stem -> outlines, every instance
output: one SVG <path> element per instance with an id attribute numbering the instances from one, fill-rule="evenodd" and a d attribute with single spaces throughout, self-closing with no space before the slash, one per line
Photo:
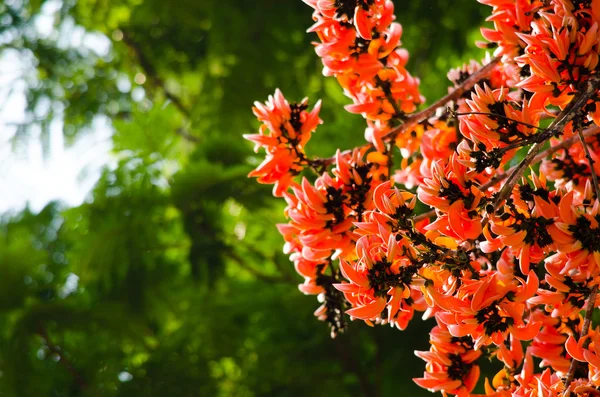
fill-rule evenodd
<path id="1" fill-rule="evenodd" d="M 590 170 L 593 182 L 595 193 L 598 200 L 600 197 L 600 188 L 598 184 L 598 178 L 594 168 L 594 161 L 591 157 L 588 146 L 580 130 L 578 128 L 577 133 L 583 147 L 590 166 Z"/>
<path id="2" fill-rule="evenodd" d="M 407 119 L 399 126 L 391 130 L 383 137 L 384 141 L 392 142 L 396 136 L 413 128 L 427 119 L 435 115 L 436 110 L 450 102 L 457 100 L 474 86 L 489 75 L 494 67 L 499 63 L 501 57 L 495 57 L 487 64 L 467 78 L 460 86 L 456 88 L 450 93 L 440 99 L 427 108 L 413 115 Z M 335 156 L 329 158 L 312 160 L 314 163 L 326 166 L 335 162 Z M 358 148 L 361 149 L 370 148 L 374 147 L 372 143 L 367 143 Z"/>
<path id="3" fill-rule="evenodd" d="M 500 191 L 495 201 L 494 210 L 509 197 L 513 188 L 517 182 L 523 175 L 526 169 L 533 161 L 540 152 L 543 146 L 550 137 L 559 135 L 563 130 L 565 126 L 577 116 L 581 114 L 582 109 L 591 97 L 596 94 L 600 85 L 600 75 L 596 74 L 591 76 L 585 83 L 585 87 L 579 90 L 573 99 L 549 126 L 547 130 L 549 134 L 544 139 L 533 144 L 524 160 L 521 162 L 509 176 L 507 181 Z"/>
<path id="4" fill-rule="evenodd" d="M 141 48 L 132 38 L 127 31 L 123 30 L 123 41 L 135 54 L 138 60 L 140 66 L 154 87 L 158 88 L 163 92 L 165 97 L 174 104 L 175 107 L 184 115 L 186 119 L 190 119 L 191 115 L 191 111 L 183 103 L 181 99 L 167 88 L 165 83 Z M 200 139 L 190 134 L 183 129 L 179 129 L 175 132 L 185 139 L 191 142 L 198 143 Z"/>
<path id="5" fill-rule="evenodd" d="M 561 150 L 566 149 L 570 147 L 575 144 L 579 137 L 572 137 L 556 145 L 545 150 L 535 157 L 531 163 L 532 165 L 540 162 L 549 156 Z M 481 190 L 486 190 L 503 180 L 509 175 L 516 170 L 518 166 L 514 166 L 505 173 L 497 175 L 491 179 L 485 184 L 478 188 Z M 591 136 L 600 132 L 600 127 L 595 126 L 587 129 L 583 132 L 583 136 L 586 137 Z"/>
<path id="6" fill-rule="evenodd" d="M 50 351 L 58 356 L 60 364 L 64 366 L 67 371 L 71 374 L 75 381 L 79 386 L 81 390 L 87 389 L 88 385 L 86 381 L 83 377 L 74 367 L 70 360 L 67 359 L 64 355 L 64 353 L 61 348 L 55 345 L 51 340 L 46 330 L 41 323 L 38 328 L 37 333 L 42 339 Z"/>
<path id="7" fill-rule="evenodd" d="M 535 126 L 535 125 L 520 121 L 503 115 L 491 112 L 454 112 L 453 114 L 457 116 L 478 115 L 491 116 L 501 118 L 515 123 L 520 124 L 533 129 L 544 131 L 547 129 L 541 127 Z M 528 144 L 522 141 L 523 145 Z M 532 136 L 532 138 L 534 137 L 536 136 Z"/>
<path id="8" fill-rule="evenodd" d="M 452 101 L 456 101 L 464 94 L 470 90 L 474 86 L 489 75 L 494 67 L 499 63 L 501 57 L 496 57 L 483 67 L 472 74 L 458 87 L 448 94 L 437 101 L 427 108 L 415 114 L 406 120 L 403 124 L 387 133 L 384 137 L 388 139 L 393 140 L 396 136 L 413 128 L 420 123 L 434 115 L 437 109 Z"/>
<path id="9" fill-rule="evenodd" d="M 534 158 L 531 164 L 536 164 L 547 158 L 548 156 L 567 148 L 571 147 L 580 138 L 574 136 L 558 144 L 543 151 Z M 496 175 L 486 183 L 478 187 L 479 190 L 484 191 L 494 186 L 509 176 L 513 172 L 516 170 L 517 166 L 514 166 L 504 173 Z M 582 136 L 585 138 L 600 133 L 600 127 L 594 126 L 583 131 Z M 435 215 L 435 210 L 431 210 L 413 218 L 414 221 L 417 222 Z"/>
<path id="10" fill-rule="evenodd" d="M 584 337 L 588 334 L 591 323 L 591 320 L 595 305 L 598 289 L 598 285 L 595 285 L 592 289 L 590 293 L 589 298 L 585 310 L 585 314 L 583 326 L 580 335 L 580 339 Z M 574 375 L 578 365 L 578 362 L 574 359 L 572 359 L 570 367 L 565 379 L 565 383 L 564 384 L 567 389 L 570 387 L 570 383 L 573 381 Z M 590 341 L 589 339 L 583 343 L 583 348 L 586 348 Z"/>

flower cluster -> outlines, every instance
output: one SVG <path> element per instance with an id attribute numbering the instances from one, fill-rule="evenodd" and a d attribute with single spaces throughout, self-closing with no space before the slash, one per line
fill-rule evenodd
<path id="1" fill-rule="evenodd" d="M 496 359 L 503 369 L 480 383 L 487 396 L 506 397 L 558 396 L 600 396 L 600 329 L 591 325 L 592 314 L 600 304 L 600 189 L 597 175 L 600 171 L 600 0 L 478 0 L 492 7 L 492 28 L 483 29 L 484 47 L 495 50 L 496 59 L 470 63 L 449 72 L 449 94 L 430 108 L 415 112 L 423 100 L 418 91 L 418 81 L 404 69 L 409 55 L 398 47 L 402 29 L 394 20 L 391 0 L 303 0 L 314 9 L 315 25 L 309 30 L 318 34 L 317 53 L 325 64 L 324 75 L 335 76 L 354 103 L 345 109 L 366 116 L 368 144 L 325 159 L 310 158 L 303 149 L 319 121 L 318 105 L 309 113 L 306 100 L 291 106 L 278 91 L 265 105 L 256 104 L 255 113 L 270 133 L 246 137 L 267 150 L 267 158 L 250 176 L 259 176 L 259 182 L 275 184 L 274 195 L 285 198 L 287 223 L 278 226 L 285 241 L 284 249 L 304 280 L 299 289 L 306 294 L 317 295 L 322 304 L 314 314 L 331 325 L 332 336 L 346 328 L 346 315 L 369 325 L 387 324 L 404 331 L 417 316 L 435 319 L 428 350 L 415 353 L 426 362 L 424 376 L 413 380 L 421 387 L 447 395 L 473 396 L 480 377 L 479 359 Z M 543 370 L 535 371 L 534 359 Z"/>
<path id="2" fill-rule="evenodd" d="M 346 95 L 352 99 L 354 103 L 345 107 L 349 112 L 362 114 L 368 121 L 369 126 L 366 131 L 367 139 L 375 143 L 380 151 L 383 151 L 382 137 L 406 114 L 414 111 L 417 105 L 424 101 L 419 92 L 419 80 L 411 76 L 405 68 L 408 58 L 408 52 L 399 48 L 402 31 L 401 25 L 394 22 L 394 3 L 390 0 L 360 0 L 348 1 L 326 0 L 302 0 L 315 9 L 313 16 L 316 22 L 308 31 L 317 33 L 321 41 L 316 47 L 316 51 L 323 61 L 325 76 L 335 76 L 343 88 Z"/>
<path id="3" fill-rule="evenodd" d="M 300 184 L 292 184 L 290 190 L 284 193 L 284 197 L 288 204 L 285 213 L 289 219 L 289 223 L 277 225 L 286 242 L 284 250 L 295 264 L 299 273 L 305 277 L 305 281 L 299 288 L 306 294 L 323 294 L 323 300 L 340 293 L 330 286 L 341 281 L 338 267 L 332 266 L 332 260 L 353 258 L 358 237 L 355 224 L 363 220 L 367 211 L 374 207 L 373 192 L 388 175 L 386 164 L 376 162 L 378 156 L 370 156 L 360 149 L 348 154 L 337 153 L 335 160 L 336 167 L 330 172 L 326 172 L 311 183 L 304 177 Z M 336 333 L 339 327 L 333 326 Z"/>
<path id="4" fill-rule="evenodd" d="M 479 366 L 474 363 L 482 355 L 481 351 L 473 349 L 472 339 L 465 337 L 461 338 L 453 336 L 444 325 L 433 327 L 430 335 L 432 348 L 429 352 L 416 352 L 418 356 L 427 362 L 427 370 L 424 377 L 414 380 L 421 387 L 437 391 L 443 391 L 460 396 L 468 396 L 470 391 L 474 389 L 480 374 Z"/>
<path id="5" fill-rule="evenodd" d="M 259 121 L 263 123 L 260 128 L 260 134 L 252 134 L 244 135 L 245 138 L 255 143 L 255 151 L 262 147 L 266 150 L 267 156 L 261 165 L 248 176 L 258 177 L 258 183 L 275 184 L 273 194 L 277 197 L 281 197 L 291 184 L 294 177 L 308 164 L 304 149 L 317 125 L 322 122 L 318 116 L 321 105 L 320 100 L 315 106 L 312 111 L 308 112 L 308 99 L 290 105 L 278 89 L 274 96 L 270 96 L 265 105 L 256 101 L 253 111 Z"/>
<path id="6" fill-rule="evenodd" d="M 580 82 L 597 69 L 599 60 L 600 36 L 598 29 L 600 21 L 600 2 L 596 0 L 532 0 L 517 0 L 513 1 L 495 0 L 478 0 L 493 7 L 492 14 L 489 20 L 495 24 L 493 29 L 482 29 L 482 34 L 490 42 L 482 45 L 488 48 L 497 47 L 494 54 L 502 56 L 502 63 L 507 66 L 511 80 L 515 85 L 537 96 L 546 105 L 564 106 L 570 101 Z"/>
<path id="7" fill-rule="evenodd" d="M 566 191 L 575 191 L 578 196 L 590 196 L 590 192 L 592 179 L 592 166 L 596 174 L 600 173 L 600 159 L 596 153 L 600 153 L 600 135 L 596 134 L 586 138 L 586 143 L 590 149 L 590 153 L 593 161 L 591 167 L 582 144 L 578 143 L 559 151 L 550 158 L 546 159 L 541 163 L 540 172 L 547 176 L 548 180 L 553 182 L 556 187 L 559 187 Z M 554 139 L 550 143 L 555 146 L 559 146 L 562 140 Z M 574 135 L 572 129 L 564 132 L 565 137 L 569 137 Z"/>

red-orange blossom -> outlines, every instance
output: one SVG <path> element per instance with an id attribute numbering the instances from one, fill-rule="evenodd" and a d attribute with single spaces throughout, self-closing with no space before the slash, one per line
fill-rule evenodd
<path id="1" fill-rule="evenodd" d="M 287 223 L 278 226 L 285 241 L 284 249 L 305 281 L 299 286 L 303 293 L 319 295 L 322 303 L 314 315 L 330 324 L 332 335 L 345 330 L 346 318 L 405 329 L 416 315 L 437 321 L 430 334 L 431 350 L 415 353 L 426 362 L 424 377 L 413 380 L 421 387 L 447 395 L 472 396 L 480 375 L 478 360 L 492 357 L 504 366 L 493 378 L 481 382 L 486 396 L 600 396 L 600 329 L 590 325 L 591 312 L 600 304 L 596 295 L 600 281 L 600 205 L 596 175 L 600 170 L 600 0 L 477 0 L 491 7 L 490 21 L 494 27 L 481 29 L 485 41 L 477 45 L 494 51 L 490 69 L 474 61 L 448 73 L 451 93 L 436 112 L 416 112 L 425 101 L 419 91 L 419 79 L 407 72 L 408 52 L 400 47 L 402 28 L 395 20 L 392 0 L 304 0 L 313 10 L 314 25 L 308 30 L 317 34 L 316 51 L 324 63 L 323 75 L 337 78 L 351 102 L 345 110 L 364 116 L 366 145 L 346 151 L 339 151 L 329 159 L 310 158 L 304 149 L 319 123 L 320 101 L 310 111 L 308 100 L 290 104 L 279 90 L 265 104 L 257 103 L 253 111 L 261 122 L 260 134 L 245 136 L 267 152 L 264 162 L 250 174 L 261 183 L 274 184 L 274 196 L 285 198 Z M 529 147 L 533 154 L 520 160 L 525 167 L 541 162 L 539 169 L 510 168 L 519 149 Z M 415 214 L 417 201 L 431 208 L 427 214 Z M 541 369 L 534 368 L 533 357 L 539 358 Z M 304 170 L 313 170 L 316 177 L 308 177 Z M 549 147 L 537 156 L 539 145 Z M 475 78 L 475 87 L 464 86 Z"/>

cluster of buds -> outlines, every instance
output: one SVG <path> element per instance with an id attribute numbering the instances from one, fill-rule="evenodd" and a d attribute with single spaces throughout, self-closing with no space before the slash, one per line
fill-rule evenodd
<path id="1" fill-rule="evenodd" d="M 257 104 L 254 110 L 262 124 L 261 134 L 246 137 L 266 150 L 266 159 L 252 174 L 262 183 L 275 184 L 274 195 L 285 198 L 287 223 L 278 226 L 285 241 L 284 249 L 304 280 L 299 289 L 306 294 L 317 295 L 322 304 L 314 314 L 330 324 L 333 335 L 344 330 L 347 317 L 372 325 L 385 323 L 404 331 L 417 315 L 437 321 L 430 335 L 431 350 L 415 353 L 426 362 L 424 377 L 414 380 L 419 386 L 448 395 L 473 396 L 480 377 L 479 359 L 497 359 L 503 367 L 493 378 L 480 381 L 486 396 L 600 396 L 600 329 L 591 325 L 592 313 L 600 304 L 600 191 L 597 175 L 600 170 L 600 0 L 478 0 L 492 7 L 492 29 L 481 29 L 486 42 L 479 45 L 494 50 L 494 57 L 449 71 L 450 93 L 425 110 L 415 112 L 423 100 L 418 91 L 418 80 L 406 71 L 408 54 L 398 47 L 402 29 L 395 21 L 391 0 L 303 0 L 314 9 L 315 25 L 309 30 L 318 34 L 317 53 L 325 64 L 324 75 L 335 76 L 354 103 L 345 108 L 367 118 L 367 144 L 322 160 L 305 154 L 306 143 L 320 121 L 317 106 L 309 113 L 306 100 L 290 105 L 279 91 L 264 104 Z M 536 372 L 533 359 L 540 363 L 541 370 Z"/>

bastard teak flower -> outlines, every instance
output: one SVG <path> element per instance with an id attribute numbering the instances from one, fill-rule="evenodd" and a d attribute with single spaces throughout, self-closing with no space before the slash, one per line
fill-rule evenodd
<path id="1" fill-rule="evenodd" d="M 244 136 L 265 152 L 264 161 L 248 175 L 273 186 L 273 195 L 285 199 L 285 223 L 277 225 L 285 243 L 283 247 L 301 278 L 300 292 L 319 297 L 315 317 L 328 323 L 333 337 L 346 329 L 348 320 L 405 329 L 420 318 L 431 320 L 430 349 L 414 353 L 425 361 L 424 376 L 413 379 L 417 385 L 445 396 L 547 397 L 600 396 L 600 329 L 593 315 L 600 303 L 600 186 L 600 0 L 477 0 L 491 11 L 478 46 L 490 51 L 481 62 L 473 60 L 448 72 L 448 94 L 428 107 L 419 91 L 419 78 L 412 76 L 408 52 L 401 47 L 402 26 L 394 20 L 395 3 L 390 0 L 304 0 L 313 10 L 314 24 L 307 29 L 315 38 L 314 49 L 323 62 L 323 75 L 337 79 L 349 101 L 344 110 L 364 116 L 365 144 L 355 148 L 342 147 L 328 159 L 311 156 L 309 139 L 320 123 L 321 101 L 289 102 L 278 89 L 265 103 L 256 102 L 253 110 L 260 123 L 259 133 Z M 497 362 L 497 373 L 482 374 L 481 360 Z"/>

